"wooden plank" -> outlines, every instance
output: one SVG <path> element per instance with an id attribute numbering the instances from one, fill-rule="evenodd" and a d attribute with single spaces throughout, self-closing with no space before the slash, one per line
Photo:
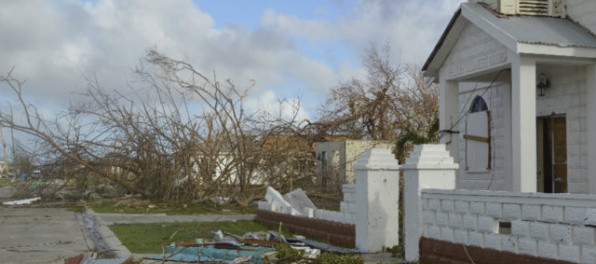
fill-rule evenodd
<path id="1" fill-rule="evenodd" d="M 469 140 L 481 142 L 488 143 L 490 142 L 490 138 L 477 136 L 465 134 L 463 137 L 465 138 L 463 139 Z"/>

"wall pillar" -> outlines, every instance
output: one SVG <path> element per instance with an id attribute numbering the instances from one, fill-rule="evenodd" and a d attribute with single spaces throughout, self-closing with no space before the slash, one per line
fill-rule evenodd
<path id="1" fill-rule="evenodd" d="M 511 98 L 512 114 L 511 118 L 512 122 L 512 138 L 511 142 L 512 152 L 512 190 L 516 192 L 537 192 L 537 172 L 536 111 L 536 64 L 535 60 L 519 55 L 512 57 L 512 75 Z"/>
<path id="2" fill-rule="evenodd" d="M 422 207 L 420 195 L 422 189 L 455 189 L 456 183 L 456 176 L 458 172 L 459 165 L 455 163 L 443 144 L 429 145 L 416 145 L 406 162 L 401 168 L 404 173 L 404 221 L 405 243 L 405 261 L 415 261 L 419 259 L 419 243 L 421 235 L 422 226 L 421 217 Z"/>
<path id="3" fill-rule="evenodd" d="M 384 247 L 392 247 L 399 244 L 398 233 L 399 228 L 398 217 L 399 189 L 399 166 L 397 161 L 389 149 L 374 149 L 367 149 L 360 157 L 354 166 L 356 177 L 356 213 L 355 217 L 356 241 L 356 247 L 365 252 L 378 252 L 382 251 Z"/>
<path id="4" fill-rule="evenodd" d="M 588 178 L 589 188 L 588 192 L 591 194 L 596 194 L 596 139 L 590 135 L 596 135 L 596 102 L 596 79 L 596 65 L 591 65 L 587 67 L 586 73 L 586 77 L 587 109 L 587 133 L 588 155 L 587 159 L 588 169 Z"/>

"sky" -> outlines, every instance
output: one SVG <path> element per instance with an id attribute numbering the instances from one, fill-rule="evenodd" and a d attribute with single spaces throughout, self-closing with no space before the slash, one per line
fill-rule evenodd
<path id="1" fill-rule="evenodd" d="M 13 76 L 26 81 L 24 93 L 30 101 L 51 112 L 79 99 L 76 95 L 86 87 L 85 77 L 96 78 L 105 88 L 117 90 L 130 84 L 133 80 L 132 72 L 148 49 L 152 48 L 172 58 L 188 62 L 211 77 L 214 72 L 219 80 L 231 79 L 238 87 L 248 86 L 252 79 L 256 82 L 245 106 L 253 111 L 259 110 L 278 111 L 279 99 L 288 99 L 288 103 L 301 104 L 299 118 L 317 119 L 317 107 L 323 104 L 329 90 L 339 83 L 364 74 L 360 59 L 365 49 L 373 43 L 378 44 L 388 43 L 392 49 L 392 59 L 397 64 L 423 65 L 461 0 L 251 0 L 36 0 L 20 1 L 0 1 L 0 73 L 6 73 L 14 68 Z M 283 116 L 291 115 L 291 107 L 284 107 Z M 6 87 L 0 87 L 0 95 L 7 92 Z"/>

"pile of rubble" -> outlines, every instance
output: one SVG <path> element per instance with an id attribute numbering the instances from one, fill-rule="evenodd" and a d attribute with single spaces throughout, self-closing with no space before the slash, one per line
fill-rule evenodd
<path id="1" fill-rule="evenodd" d="M 104 259 L 97 259 L 96 255 L 86 256 L 81 255 L 65 260 L 64 264 L 88 264 L 109 263 L 116 264 L 139 263 L 161 263 L 172 262 L 222 264 L 233 264 L 250 263 L 254 264 L 267 263 L 286 263 L 278 251 L 284 247 L 294 249 L 302 255 L 298 256 L 305 260 L 313 260 L 319 257 L 322 251 L 357 254 L 361 252 L 356 250 L 337 247 L 323 243 L 310 240 L 300 236 L 295 236 L 291 238 L 287 238 L 275 231 L 248 233 L 241 236 L 219 230 L 214 232 L 213 239 L 198 238 L 193 241 L 176 242 L 164 247 L 163 254 L 149 256 L 136 260 L 132 258 Z"/>

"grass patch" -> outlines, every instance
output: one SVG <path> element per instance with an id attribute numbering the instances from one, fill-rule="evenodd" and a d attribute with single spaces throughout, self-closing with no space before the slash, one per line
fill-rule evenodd
<path id="1" fill-rule="evenodd" d="M 152 203 L 148 200 L 126 199 L 117 200 L 109 199 L 102 200 L 98 200 L 90 203 L 91 208 L 97 213 L 124 213 L 139 214 L 164 213 L 170 215 L 181 215 L 204 214 L 252 214 L 256 213 L 256 207 L 252 206 L 244 207 L 237 205 L 218 206 L 211 204 L 202 204 L 196 203 L 192 204 L 170 203 Z"/>
<path id="2" fill-rule="evenodd" d="M 0 178 L 0 186 L 8 186 L 12 184 L 12 180 L 7 178 Z"/>
<path id="3" fill-rule="evenodd" d="M 234 234 L 241 235 L 250 232 L 267 231 L 272 229 L 252 221 L 222 221 L 218 222 L 161 223 L 139 224 L 118 224 L 110 225 L 109 227 L 126 247 L 133 253 L 162 253 L 162 245 L 168 245 L 173 242 L 178 241 L 191 241 L 197 238 L 202 238 L 213 239 L 212 231 L 220 230 L 230 232 Z"/>

